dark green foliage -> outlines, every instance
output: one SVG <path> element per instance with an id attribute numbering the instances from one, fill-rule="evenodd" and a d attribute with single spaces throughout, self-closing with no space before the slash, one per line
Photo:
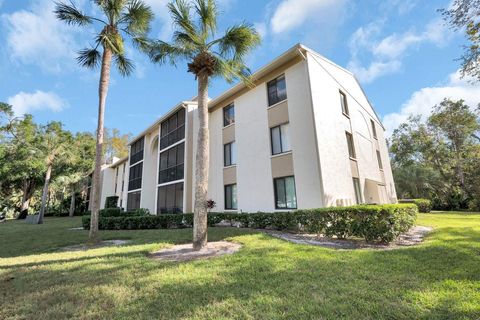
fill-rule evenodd
<path id="1" fill-rule="evenodd" d="M 402 199 L 397 202 L 402 203 L 412 203 L 418 206 L 418 210 L 421 213 L 429 213 L 432 209 L 432 201 L 431 201 L 428 199 Z"/>
<path id="2" fill-rule="evenodd" d="M 214 226 L 224 220 L 232 225 L 248 228 L 284 230 L 300 230 L 304 232 L 321 234 L 330 237 L 335 236 L 339 238 L 358 237 L 363 238 L 369 242 L 391 242 L 401 233 L 406 231 L 414 225 L 418 210 L 415 204 L 400 204 L 396 205 L 363 205 L 347 207 L 335 207 L 288 212 L 266 213 L 262 212 L 252 213 L 208 213 L 208 226 Z M 143 229 L 163 229 L 192 227 L 193 221 L 193 214 L 165 214 L 156 216 L 148 215 L 141 215 L 118 211 L 114 215 L 106 216 L 101 212 L 99 222 L 99 228 L 104 230 Z M 84 216 L 82 222 L 85 229 L 89 229 L 90 221 L 90 216 Z M 114 209 L 109 209 L 111 215 Z"/>
<path id="3" fill-rule="evenodd" d="M 105 208 L 117 208 L 117 205 L 119 197 L 117 196 L 108 196 L 110 197 L 106 197 Z"/>

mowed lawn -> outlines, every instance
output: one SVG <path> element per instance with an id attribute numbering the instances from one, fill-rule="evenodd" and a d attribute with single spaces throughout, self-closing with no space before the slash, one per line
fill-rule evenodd
<path id="1" fill-rule="evenodd" d="M 146 253 L 174 243 L 183 243 L 191 240 L 191 229 L 177 230 L 113 231 L 102 233 L 104 239 L 131 239 L 132 243 L 123 247 L 96 249 L 85 252 L 58 252 L 59 247 L 85 242 L 88 232 L 67 229 L 80 226 L 80 218 L 48 218 L 44 225 L 27 225 L 23 222 L 9 221 L 0 225 L 0 319 L 283 319 L 480 319 L 480 214 L 454 213 L 419 214 L 418 225 L 434 226 L 434 231 L 421 246 L 386 251 L 366 250 L 336 250 L 288 243 L 250 230 L 230 228 L 210 228 L 209 240 L 227 239 L 244 244 L 240 252 L 230 256 L 186 263 L 160 262 L 147 259 Z"/>

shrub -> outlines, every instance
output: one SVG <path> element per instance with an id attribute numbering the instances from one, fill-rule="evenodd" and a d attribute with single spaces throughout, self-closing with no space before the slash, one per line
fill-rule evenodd
<path id="1" fill-rule="evenodd" d="M 428 213 L 431 211 L 432 207 L 432 203 L 431 201 L 427 199 L 423 199 L 419 198 L 420 199 L 405 199 L 399 200 L 399 203 L 411 203 L 415 204 L 418 208 L 418 211 L 421 213 Z"/>
<path id="2" fill-rule="evenodd" d="M 214 226 L 223 221 L 227 221 L 231 224 L 238 224 L 242 227 L 246 227 L 262 229 L 291 230 L 299 228 L 304 232 L 321 234 L 330 237 L 335 236 L 339 238 L 360 237 L 369 242 L 391 242 L 401 233 L 407 231 L 414 224 L 418 210 L 417 206 L 413 204 L 397 204 L 393 205 L 362 205 L 346 207 L 334 207 L 317 209 L 299 210 L 292 212 L 283 212 L 267 213 L 263 212 L 251 213 L 208 213 L 208 226 Z M 108 230 L 131 229 L 185 228 L 193 226 L 193 214 L 164 214 L 155 216 L 139 214 L 124 213 L 116 216 L 106 216 L 101 214 L 99 220 L 99 228 Z M 83 216 L 83 228 L 89 229 L 90 216 Z"/>
<path id="3" fill-rule="evenodd" d="M 117 196 L 108 196 L 110 197 L 106 197 L 105 206 L 106 210 L 108 208 L 117 208 L 117 205 L 119 197 Z"/>

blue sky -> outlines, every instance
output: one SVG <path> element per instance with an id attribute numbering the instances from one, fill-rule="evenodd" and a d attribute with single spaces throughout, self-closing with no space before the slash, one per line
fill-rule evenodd
<path id="1" fill-rule="evenodd" d="M 432 106 L 446 97 L 463 98 L 472 106 L 480 103 L 480 88 L 458 77 L 459 62 L 454 60 L 461 55 L 464 38 L 461 33 L 455 33 L 445 26 L 437 9 L 447 7 L 451 0 L 370 0 L 366 1 L 340 0 L 218 0 L 222 13 L 219 31 L 235 23 L 246 21 L 255 25 L 263 37 L 263 43 L 247 59 L 252 70 L 256 70 L 299 41 L 356 74 L 389 132 L 412 113 L 428 114 Z M 0 0 L 0 100 L 11 103 L 17 113 L 31 112 L 39 123 L 54 120 L 62 121 L 68 129 L 75 131 L 92 131 L 96 128 L 98 80 L 98 71 L 81 69 L 75 62 L 76 51 L 92 42 L 93 30 L 69 27 L 56 20 L 52 13 L 53 0 Z M 128 48 L 129 56 L 136 61 L 136 72 L 129 78 L 123 78 L 114 71 L 107 101 L 106 126 L 137 134 L 175 104 L 196 95 L 196 84 L 192 75 L 186 72 L 186 64 L 180 64 L 178 68 L 154 65 L 132 48 Z M 171 33 L 171 22 L 165 7 L 167 0 L 144 0 L 151 5 L 156 16 L 151 33 L 152 37 L 168 40 Z M 210 96 L 214 97 L 231 86 L 220 80 L 215 80 L 210 87 Z M 88 0 L 74 0 L 88 13 L 95 13 Z"/>

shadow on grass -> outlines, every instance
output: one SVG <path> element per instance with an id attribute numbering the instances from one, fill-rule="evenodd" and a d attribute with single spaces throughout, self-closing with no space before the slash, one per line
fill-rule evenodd
<path id="1" fill-rule="evenodd" d="M 480 256 L 471 254 L 476 245 L 464 245 L 463 240 L 450 242 L 436 239 L 428 245 L 388 251 L 340 251 L 287 243 L 262 234 L 235 237 L 245 246 L 235 255 L 201 261 L 182 263 L 152 261 L 144 256 L 145 250 L 77 258 L 42 262 L 32 265 L 15 266 L 2 275 L 16 278 L 0 284 L 0 291 L 5 293 L 5 305 L 22 305 L 16 309 L 9 307 L 0 312 L 5 317 L 34 318 L 68 318 L 86 314 L 91 318 L 147 319 L 204 318 L 306 319 L 310 318 L 387 319 L 436 319 L 457 318 L 476 319 L 480 317 L 479 305 L 473 301 L 478 294 Z M 443 229 L 439 235 L 465 236 L 476 240 L 479 235 Z"/>

